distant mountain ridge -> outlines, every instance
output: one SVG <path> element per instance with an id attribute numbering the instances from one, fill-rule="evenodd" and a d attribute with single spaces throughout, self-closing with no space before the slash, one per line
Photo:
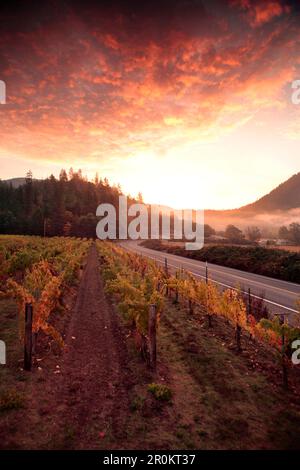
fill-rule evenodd
<path id="1" fill-rule="evenodd" d="M 241 207 L 240 208 L 224 210 L 207 210 L 206 213 L 219 213 L 235 215 L 235 214 L 256 213 L 260 213 L 278 211 L 300 208 L 300 172 L 282 183 L 270 192 L 254 202 Z"/>
<path id="2" fill-rule="evenodd" d="M 24 185 L 26 182 L 26 178 L 24 177 L 15 177 L 17 178 L 12 178 L 5 180 L 3 180 L 1 181 L 12 185 L 13 188 L 18 188 L 20 186 Z M 32 180 L 36 181 L 38 180 L 34 179 Z"/>
<path id="3" fill-rule="evenodd" d="M 223 227 L 229 224 L 236 224 L 242 227 L 246 227 L 250 225 L 256 224 L 260 226 L 278 226 L 288 224 L 294 221 L 300 221 L 300 173 L 297 173 L 274 189 L 269 193 L 252 203 L 236 209 L 228 210 L 205 210 L 205 222 L 219 228 Z"/>
<path id="4" fill-rule="evenodd" d="M 300 172 L 299 172 L 278 186 L 269 193 L 261 198 L 255 202 L 242 207 L 238 210 L 246 211 L 255 212 L 267 212 L 281 210 L 288 210 L 293 209 L 300 208 Z"/>

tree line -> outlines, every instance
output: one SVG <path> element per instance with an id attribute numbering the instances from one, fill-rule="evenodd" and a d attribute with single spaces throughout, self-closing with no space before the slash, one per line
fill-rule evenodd
<path id="1" fill-rule="evenodd" d="M 92 183 L 83 177 L 81 170 L 76 172 L 70 169 L 68 173 L 63 168 L 58 179 L 52 175 L 44 180 L 34 180 L 31 171 L 27 173 L 24 184 L 16 187 L 4 181 L 0 182 L 0 233 L 58 236 L 96 237 L 96 225 L 99 219 L 95 215 L 97 206 L 101 203 L 109 203 L 118 209 L 119 198 L 122 193 L 120 185 L 111 185 L 107 179 L 96 176 Z M 136 201 L 132 197 L 128 197 L 128 203 Z"/>
<path id="2" fill-rule="evenodd" d="M 261 239 L 263 235 L 261 230 L 256 226 L 249 226 L 243 231 L 234 225 L 231 224 L 227 226 L 225 230 L 216 232 L 210 225 L 205 224 L 204 229 L 205 238 L 207 241 L 216 235 L 223 236 L 228 242 L 238 244 L 242 244 L 257 243 Z M 284 241 L 289 242 L 294 245 L 300 245 L 300 223 L 294 222 L 286 226 L 281 226 L 276 232 L 274 229 L 274 236 L 269 237 L 270 244 L 275 243 L 273 239 L 279 239 Z"/>
<path id="3" fill-rule="evenodd" d="M 4 181 L 0 181 L 0 233 L 7 234 L 22 234 L 54 236 L 72 236 L 94 238 L 96 234 L 96 226 L 99 219 L 95 216 L 97 206 L 101 203 L 111 203 L 116 209 L 118 219 L 119 197 L 122 193 L 121 187 L 117 185 L 111 185 L 107 178 L 99 178 L 97 174 L 93 182 L 88 181 L 82 174 L 81 170 L 75 171 L 71 168 L 68 173 L 62 168 L 58 179 L 52 175 L 44 180 L 34 180 L 30 170 L 27 174 L 23 185 L 16 187 Z M 204 230 L 205 240 L 208 241 L 216 235 L 230 243 L 239 244 L 246 244 L 257 243 L 262 237 L 261 230 L 256 226 L 249 226 L 243 231 L 234 225 L 228 225 L 224 231 L 216 231 L 209 225 L 205 223 Z M 294 222 L 288 226 L 279 227 L 278 238 L 287 240 L 296 245 L 300 245 L 300 224 Z M 140 193 L 136 199 L 128 196 L 128 205 L 137 202 L 142 202 L 142 196 Z"/>

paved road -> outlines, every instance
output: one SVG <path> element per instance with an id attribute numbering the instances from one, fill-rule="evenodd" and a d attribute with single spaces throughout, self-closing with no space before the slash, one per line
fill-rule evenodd
<path id="1" fill-rule="evenodd" d="M 300 285 L 238 270 L 209 263 L 208 264 L 208 271 L 209 279 L 215 282 L 221 288 L 235 287 L 239 286 L 243 291 L 247 292 L 250 287 L 252 297 L 263 297 L 270 311 L 274 313 L 285 313 L 289 319 L 290 324 L 296 323 L 296 302 L 300 297 Z M 119 243 L 125 248 L 139 253 L 150 258 L 154 259 L 159 263 L 164 264 L 167 257 L 169 267 L 174 270 L 181 267 L 187 270 L 200 279 L 205 279 L 206 266 L 204 262 L 193 260 L 178 256 L 142 247 L 137 241 L 123 241 Z"/>

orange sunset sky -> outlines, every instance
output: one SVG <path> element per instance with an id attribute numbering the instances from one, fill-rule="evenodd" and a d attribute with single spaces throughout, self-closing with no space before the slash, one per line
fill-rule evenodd
<path id="1" fill-rule="evenodd" d="M 59 174 L 61 168 L 80 168 L 91 180 L 97 171 L 100 177 L 107 177 L 113 183 L 120 183 L 124 191 L 134 195 L 140 190 L 147 202 L 167 204 L 176 207 L 232 208 L 251 202 L 264 194 L 300 169 L 299 135 L 300 107 L 291 103 L 291 83 L 300 77 L 300 10 L 298 1 L 264 0 L 199 1 L 194 0 L 147 2 L 76 2 L 67 0 L 63 2 L 22 2 L 2 7 L 0 33 L 0 79 L 5 81 L 7 89 L 6 104 L 0 106 L 0 179 L 23 176 L 29 168 L 36 178 Z"/>

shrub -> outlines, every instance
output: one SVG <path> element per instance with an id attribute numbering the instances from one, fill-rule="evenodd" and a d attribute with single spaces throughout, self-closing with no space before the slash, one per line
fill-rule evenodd
<path id="1" fill-rule="evenodd" d="M 171 401 L 172 397 L 172 393 L 171 389 L 167 386 L 163 384 L 159 384 L 153 383 L 148 385 L 148 391 L 154 396 L 156 400 L 163 401 Z"/>
<path id="2" fill-rule="evenodd" d="M 173 254 L 228 267 L 288 281 L 293 282 L 300 283 L 300 254 L 277 249 L 270 249 L 262 247 L 230 246 L 217 245 L 209 246 L 204 246 L 201 250 L 187 251 L 183 247 L 163 245 L 160 240 L 147 240 L 141 243 L 142 246 L 160 251 L 165 251 Z"/>
<path id="3" fill-rule="evenodd" d="M 20 250 L 13 254 L 10 260 L 9 270 L 8 271 L 10 275 L 13 275 L 15 272 L 20 271 L 24 272 L 24 271 L 32 266 L 38 259 L 38 255 L 28 250 Z"/>

